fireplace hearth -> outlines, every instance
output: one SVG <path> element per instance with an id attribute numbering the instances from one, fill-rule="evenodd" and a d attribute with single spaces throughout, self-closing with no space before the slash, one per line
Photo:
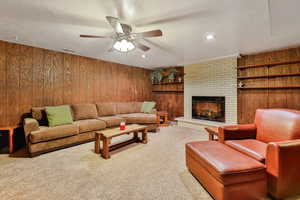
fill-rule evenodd
<path id="1" fill-rule="evenodd" d="M 192 118 L 195 119 L 207 120 L 221 122 L 225 122 L 225 97 L 205 96 L 193 96 L 192 99 Z"/>

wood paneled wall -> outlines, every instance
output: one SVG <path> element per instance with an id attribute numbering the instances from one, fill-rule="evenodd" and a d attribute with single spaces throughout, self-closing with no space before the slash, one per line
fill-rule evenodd
<path id="1" fill-rule="evenodd" d="M 79 56 L 68 54 L 27 46 L 0 41 L 0 126 L 15 125 L 21 123 L 21 116 L 25 113 L 30 112 L 31 107 L 40 106 L 85 103 L 122 101 L 140 101 L 151 100 L 152 91 L 152 86 L 149 80 L 149 75 L 150 71 L 142 68 L 132 67 Z"/>
<path id="2" fill-rule="evenodd" d="M 243 56 L 238 60 L 238 67 L 245 66 L 262 65 L 266 64 L 267 66 L 249 68 L 245 69 L 238 69 L 238 77 L 252 77 L 249 79 L 239 79 L 244 83 L 246 88 L 252 87 L 252 89 L 238 89 L 238 122 L 242 124 L 253 122 L 255 115 L 255 110 L 259 108 L 287 108 L 300 110 L 300 48 L 292 48 L 283 50 Z M 298 63 L 275 65 L 271 65 L 275 63 L 285 62 L 287 63 L 292 61 L 299 61 Z M 266 76 L 261 78 L 255 77 L 254 79 L 253 76 Z"/>
<path id="3" fill-rule="evenodd" d="M 167 82 L 168 82 L 167 78 L 162 79 L 163 84 L 161 84 L 153 85 L 153 93 L 152 95 L 153 99 L 157 104 L 156 108 L 160 111 L 167 111 L 169 116 L 169 120 L 173 120 L 177 117 L 183 116 L 184 114 L 184 85 L 183 80 L 184 80 L 183 76 L 184 72 L 183 67 L 177 67 L 175 68 L 179 71 L 176 74 L 176 78 L 175 83 L 168 84 Z M 183 82 L 178 83 L 178 77 L 181 77 L 182 81 Z"/>

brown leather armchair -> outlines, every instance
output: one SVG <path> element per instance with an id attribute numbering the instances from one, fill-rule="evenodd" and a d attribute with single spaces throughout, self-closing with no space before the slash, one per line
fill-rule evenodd
<path id="1" fill-rule="evenodd" d="M 267 169 L 268 177 L 268 191 L 272 196 L 281 199 L 296 194 L 300 194 L 300 111 L 285 109 L 257 109 L 254 124 L 227 126 L 219 127 L 220 141 L 240 152 L 245 154 L 265 164 Z"/>

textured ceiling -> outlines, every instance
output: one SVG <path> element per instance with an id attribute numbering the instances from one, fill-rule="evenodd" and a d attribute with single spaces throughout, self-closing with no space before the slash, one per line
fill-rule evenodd
<path id="1" fill-rule="evenodd" d="M 300 15 L 298 11 L 300 0 L 227 0 L 223 1 L 217 0 L 153 0 L 149 1 L 143 0 L 53 0 L 49 1 L 33 0 L 0 0 L 0 39 L 54 50 L 70 49 L 76 52 L 75 54 L 131 65 L 150 68 L 164 66 L 169 66 L 196 63 L 215 58 L 262 51 L 286 47 L 300 44 L 300 26 L 298 22 Z M 165 35 L 160 38 L 151 38 L 140 42 L 149 46 L 151 50 L 146 53 L 147 58 L 142 58 L 143 51 L 137 50 L 124 54 L 116 52 L 108 52 L 112 45 L 112 39 L 89 39 L 79 38 L 80 34 L 112 35 L 112 29 L 105 20 L 105 16 L 119 17 L 121 21 L 132 25 L 135 33 L 155 29 L 161 29 Z M 216 33 L 216 40 L 210 42 L 204 41 L 204 35 L 208 32 Z"/>

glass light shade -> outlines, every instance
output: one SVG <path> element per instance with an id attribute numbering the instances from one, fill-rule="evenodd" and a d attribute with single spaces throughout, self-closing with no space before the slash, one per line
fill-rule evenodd
<path id="1" fill-rule="evenodd" d="M 133 50 L 135 47 L 133 43 L 127 40 L 123 39 L 124 40 L 118 41 L 113 45 L 113 48 L 121 52 L 127 52 Z"/>

